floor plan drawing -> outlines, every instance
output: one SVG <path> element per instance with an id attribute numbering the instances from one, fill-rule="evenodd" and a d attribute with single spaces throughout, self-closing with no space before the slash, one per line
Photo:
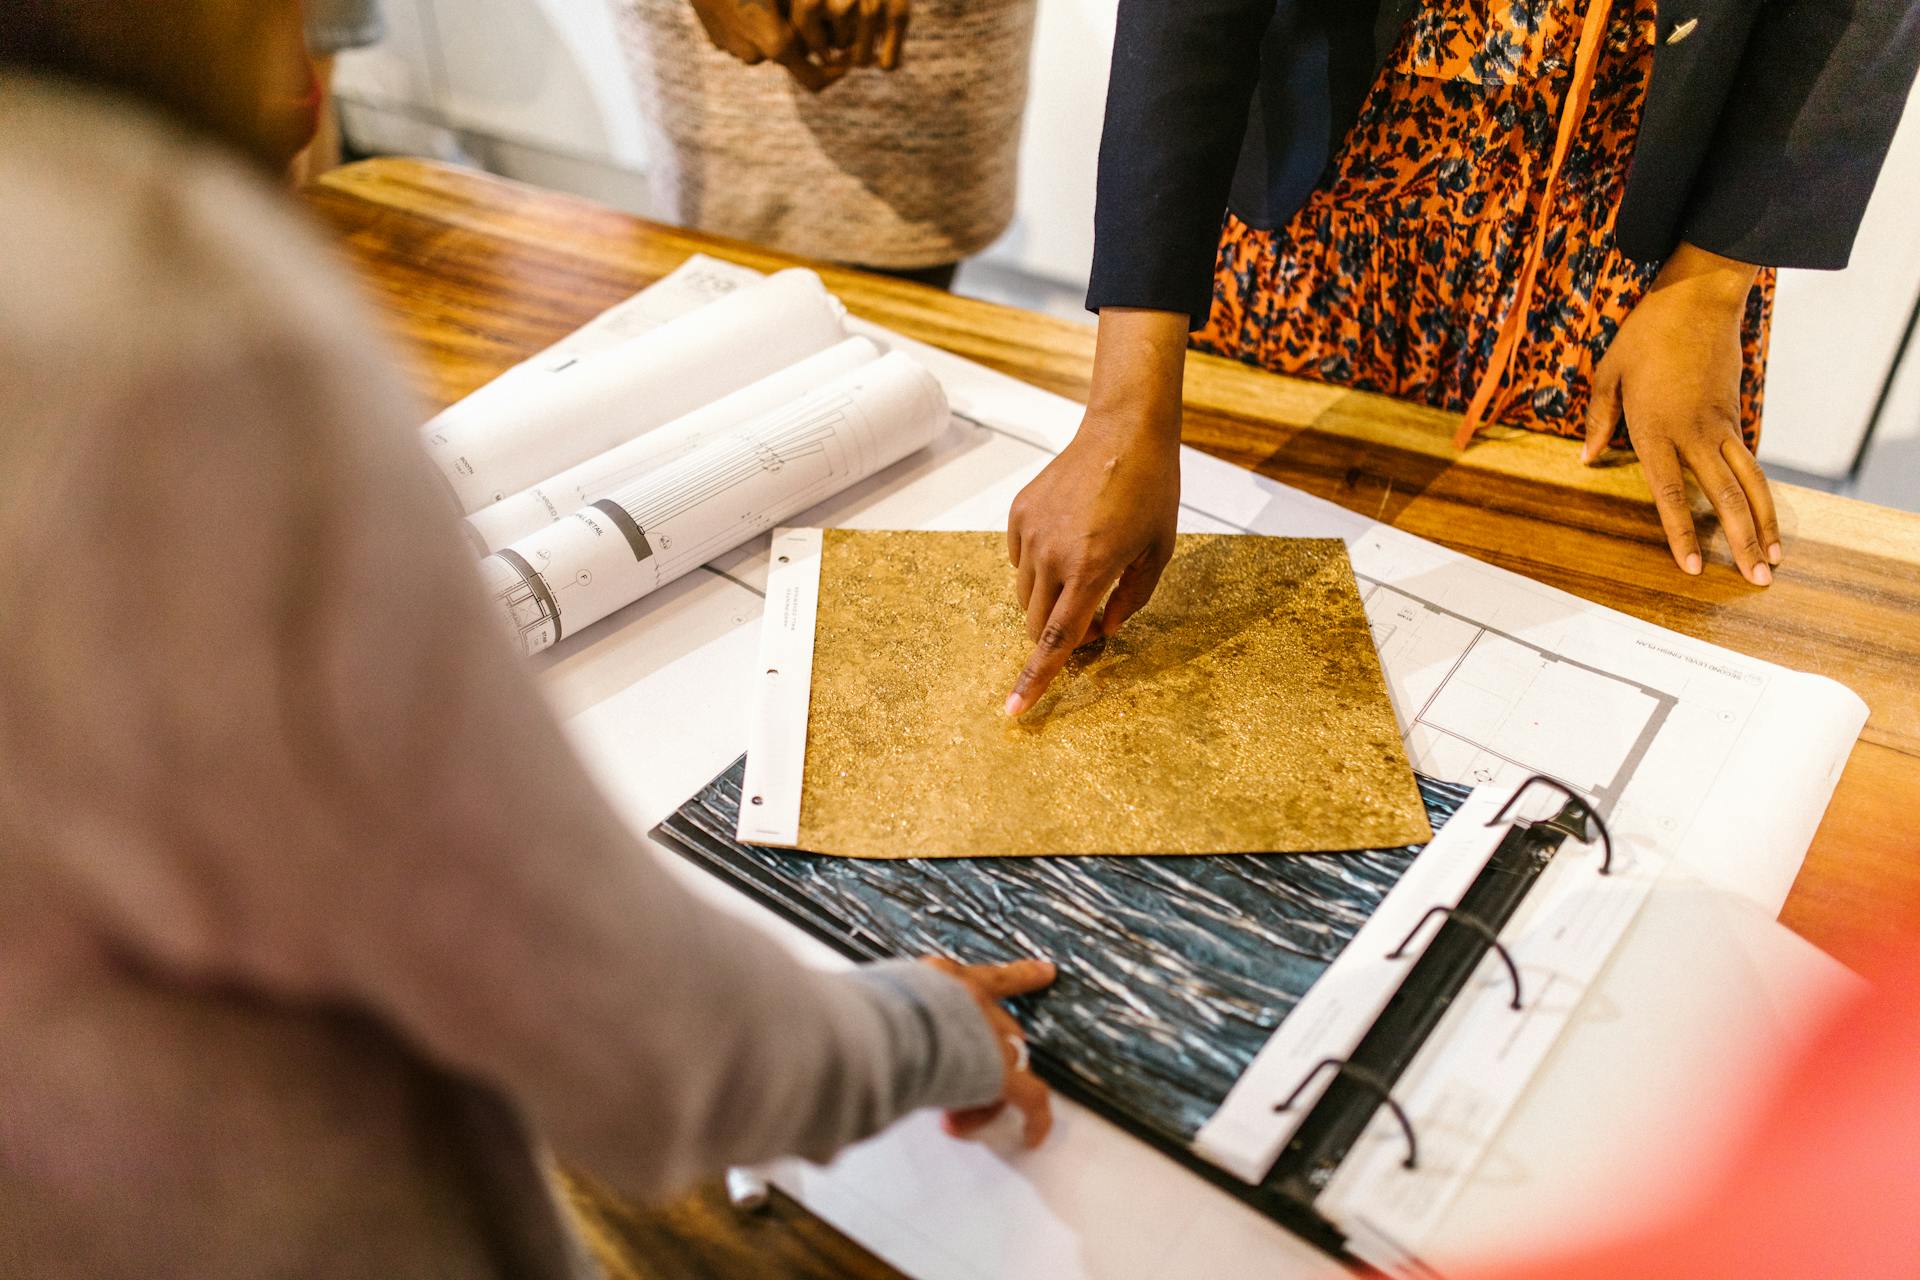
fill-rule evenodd
<path id="1" fill-rule="evenodd" d="M 1444 782 L 1514 784 L 1534 773 L 1551 777 L 1583 796 L 1603 815 L 1617 820 L 1626 845 L 1669 852 L 1689 838 L 1720 775 L 1733 767 L 1736 749 L 1779 671 L 1764 664 L 1703 646 L 1427 543 L 1214 460 L 1190 455 L 1185 459 L 1180 528 L 1284 536 L 1339 536 L 1347 543 L 1410 759 L 1417 772 Z M 979 431 L 977 448 L 1006 456 L 999 466 L 1020 475 L 1057 451 L 1057 446 L 962 405 L 952 415 L 962 427 Z M 992 527 L 1018 485 L 943 515 L 945 527 Z"/>
<path id="2" fill-rule="evenodd" d="M 1673 695 L 1506 634 L 1393 587 L 1361 576 L 1363 598 L 1393 694 L 1408 752 L 1417 770 L 1438 779 L 1475 784 L 1519 780 L 1532 773 L 1544 774 L 1585 795 L 1603 815 L 1610 811 L 1677 701 Z M 1594 706 L 1593 733 L 1569 734 L 1563 730 L 1567 709 Z"/>
<path id="3" fill-rule="evenodd" d="M 546 577 L 515 551 L 507 550 L 482 560 L 480 569 L 486 589 L 524 651 L 531 653 L 549 647 L 562 637 L 560 610 Z"/>

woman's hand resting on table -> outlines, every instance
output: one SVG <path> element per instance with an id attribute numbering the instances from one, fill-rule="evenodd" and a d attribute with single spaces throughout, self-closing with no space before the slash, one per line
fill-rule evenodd
<path id="1" fill-rule="evenodd" d="M 947 1112 L 944 1123 L 947 1132 L 961 1138 L 971 1137 L 1011 1105 L 1021 1116 L 1024 1145 L 1036 1148 L 1051 1130 L 1050 1094 L 1030 1068 L 1023 1030 L 999 1002 L 1005 999 L 1041 990 L 1055 980 L 1056 966 L 1045 960 L 1025 960 L 999 965 L 960 965 L 943 958 L 929 958 L 923 962 L 957 979 L 969 988 L 1001 1047 L 1005 1080 L 1000 1099 L 986 1106 Z"/>
<path id="2" fill-rule="evenodd" d="M 1148 600 L 1173 552 L 1179 493 L 1180 400 L 1187 317 L 1175 313 L 1112 308 L 1102 311 L 1090 404 L 1075 439 L 1014 499 L 1008 521 L 1008 558 L 1016 570 L 1016 596 L 1036 647 L 1006 700 L 1005 713 L 1016 717 L 1037 703 L 1076 647 L 1088 639 L 1111 635 Z"/>
<path id="3" fill-rule="evenodd" d="M 1110 635 L 1148 601 L 1173 551 L 1179 492 L 1178 452 L 1187 316 L 1168 312 L 1107 307 L 1101 313 L 1088 410 L 1074 441 L 1017 496 L 1008 515 L 1008 552 L 1016 573 L 1016 597 L 1036 646 L 1004 704 L 1007 715 L 1018 716 L 1037 703 L 1076 647 L 1089 638 Z M 1766 479 L 1740 435 L 1741 326 L 1756 268 L 1682 244 L 1623 324 L 1595 373 L 1583 457 L 1591 463 L 1600 456 L 1624 412 L 1630 438 L 1645 470 L 1674 560 L 1688 573 L 1699 574 L 1703 562 L 1684 477 L 1692 472 L 1715 509 L 1741 571 L 1751 583 L 1766 585 L 1783 556 L 1777 519 Z"/>
<path id="4" fill-rule="evenodd" d="M 1690 471 L 1716 512 L 1740 571 L 1754 585 L 1766 586 L 1783 553 L 1774 505 L 1764 473 L 1742 439 L 1739 391 L 1743 365 L 1740 329 L 1756 268 L 1683 244 L 1666 262 L 1653 285 L 1627 317 L 1594 374 L 1583 459 L 1591 464 L 1601 455 L 1624 411 L 1628 432 L 1647 479 L 1675 562 L 1688 574 L 1701 573 L 1703 561 L 1684 475 Z"/>

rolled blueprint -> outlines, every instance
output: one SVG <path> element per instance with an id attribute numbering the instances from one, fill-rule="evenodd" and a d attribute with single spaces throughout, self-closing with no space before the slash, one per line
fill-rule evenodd
<path id="1" fill-rule="evenodd" d="M 811 271 L 790 269 L 748 286 L 547 378 L 502 378 L 440 413 L 422 428 L 427 452 L 452 489 L 462 514 L 469 514 L 844 340 L 843 309 Z"/>
<path id="2" fill-rule="evenodd" d="M 527 653 L 537 653 L 760 533 L 849 487 L 931 442 L 948 423 L 947 400 L 937 380 L 904 353 L 893 352 L 844 375 L 800 400 L 706 442 L 673 462 L 482 560 L 483 579 Z"/>
<path id="3" fill-rule="evenodd" d="M 471 514 L 465 521 L 476 542 L 490 553 L 555 522 L 672 461 L 702 443 L 765 414 L 794 403 L 836 378 L 880 357 L 882 349 L 869 338 L 856 336 L 759 380 L 735 392 Z"/>

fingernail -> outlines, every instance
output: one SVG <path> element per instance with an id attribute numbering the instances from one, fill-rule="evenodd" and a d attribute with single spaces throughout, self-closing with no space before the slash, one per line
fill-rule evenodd
<path id="1" fill-rule="evenodd" d="M 1018 693 L 1009 694 L 1003 708 L 1003 714 L 1009 718 L 1018 717 L 1024 709 L 1023 701 Z"/>
<path id="2" fill-rule="evenodd" d="M 1699 553 L 1689 553 L 1684 563 L 1684 571 L 1690 575 L 1699 575 L 1702 571 L 1702 561 Z"/>
<path id="3" fill-rule="evenodd" d="M 1775 542 L 1768 547 L 1767 556 L 1770 564 L 1777 566 L 1781 563 L 1783 556 L 1783 549 L 1781 543 Z"/>
<path id="4" fill-rule="evenodd" d="M 1765 564 L 1756 564 L 1750 579 L 1753 583 L 1760 586 L 1766 586 L 1770 584 L 1772 576 L 1769 567 Z"/>

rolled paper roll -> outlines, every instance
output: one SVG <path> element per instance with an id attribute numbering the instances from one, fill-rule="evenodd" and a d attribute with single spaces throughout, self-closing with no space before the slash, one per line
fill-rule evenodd
<path id="1" fill-rule="evenodd" d="M 422 430 L 427 453 L 451 488 L 462 515 L 470 514 L 845 340 L 844 310 L 811 270 L 791 269 L 740 289 L 668 323 L 546 377 L 505 375 L 431 419 Z"/>
<path id="2" fill-rule="evenodd" d="M 774 373 L 724 397 L 469 515 L 466 522 L 474 542 L 486 553 L 494 552 L 588 505 L 713 438 L 769 412 L 791 404 L 834 379 L 880 357 L 879 344 L 858 335 Z"/>
<path id="3" fill-rule="evenodd" d="M 484 558 L 481 572 L 503 615 L 528 654 L 536 653 L 931 443 L 950 420 L 946 398 L 938 380 L 904 353 L 893 352 L 843 375 L 800 400 L 709 440 L 663 467 Z"/>

